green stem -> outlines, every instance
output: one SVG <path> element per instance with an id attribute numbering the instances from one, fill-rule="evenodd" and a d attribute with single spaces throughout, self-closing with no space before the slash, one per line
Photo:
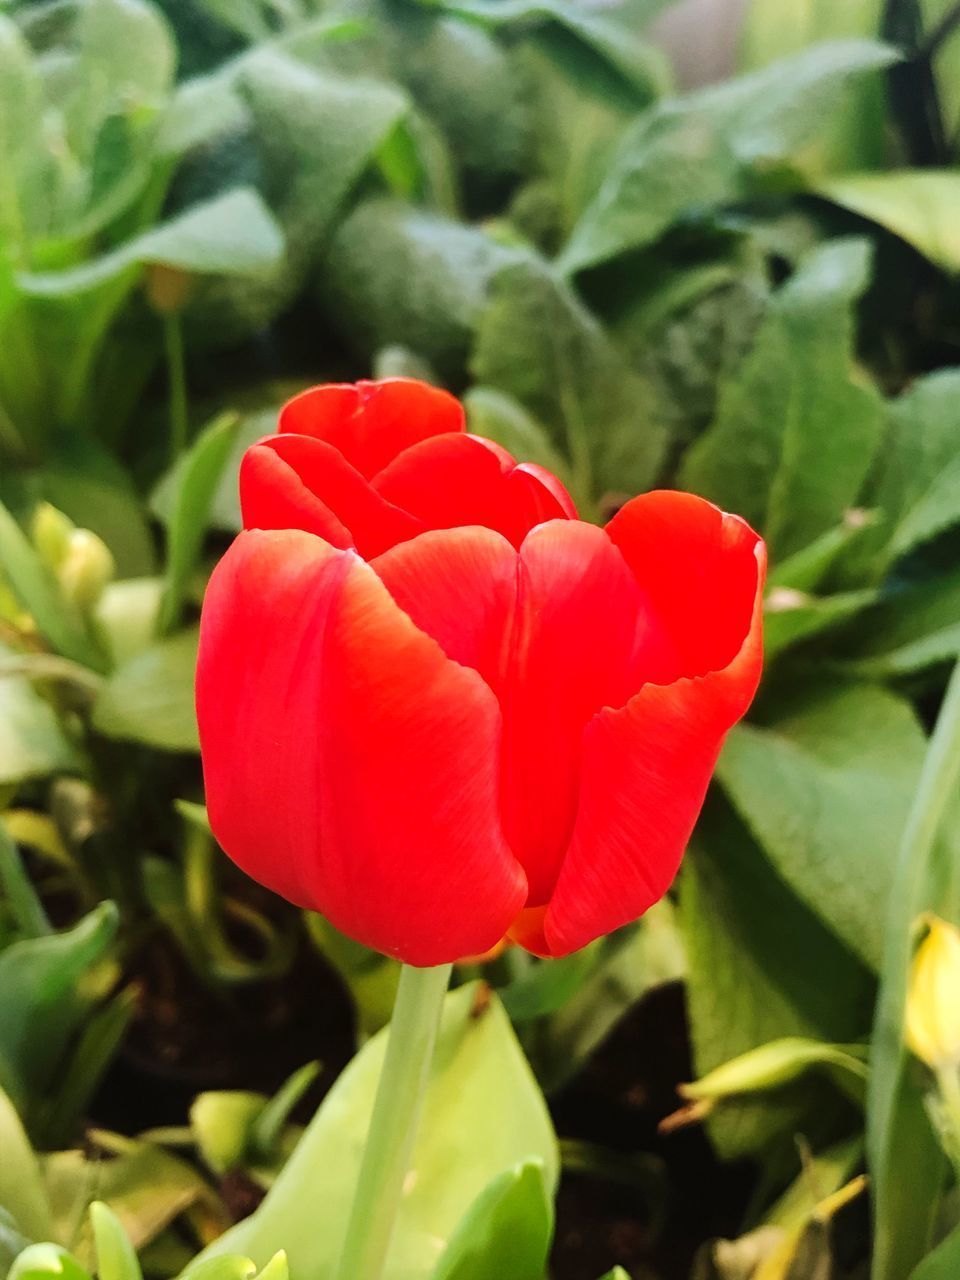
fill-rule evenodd
<path id="1" fill-rule="evenodd" d="M 867 1107 L 867 1146 L 874 1200 L 874 1280 L 886 1280 L 898 1273 L 898 1252 L 907 1248 L 897 1222 L 897 1196 L 903 1197 L 910 1188 L 902 1176 L 904 1129 L 909 1127 L 902 1114 L 905 1053 L 903 1033 L 913 931 L 917 917 L 929 903 L 932 855 L 939 830 L 960 784 L 960 661 L 953 670 L 927 751 L 918 786 L 901 842 L 890 898 L 890 912 L 871 1047 Z"/>
<path id="2" fill-rule="evenodd" d="M 166 313 L 163 319 L 165 348 L 168 376 L 171 461 L 175 462 L 185 450 L 188 436 L 188 407 L 182 322 L 178 311 Z"/>
<path id="3" fill-rule="evenodd" d="M 335 1280 L 380 1280 L 409 1168 L 445 994 L 452 967 L 418 968 L 404 965 L 401 974 L 386 1051 L 344 1243 Z"/>

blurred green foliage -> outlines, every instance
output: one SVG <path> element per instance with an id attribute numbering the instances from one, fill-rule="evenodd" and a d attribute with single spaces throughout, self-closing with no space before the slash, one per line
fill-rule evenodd
<path id="1" fill-rule="evenodd" d="M 239 521 L 235 478 L 243 447 L 270 430 L 282 399 L 311 382 L 409 371 L 462 394 L 471 427 L 563 475 L 586 518 L 605 519 L 628 494 L 663 484 L 690 488 L 748 517 L 769 540 L 768 669 L 754 712 L 730 737 L 675 897 L 633 928 L 552 965 L 507 952 L 484 970 L 503 997 L 477 1024 L 465 1018 L 471 987 L 452 993 L 449 1054 L 469 1059 L 474 1099 L 512 1115 L 502 1135 L 441 1077 L 453 1146 L 428 1132 L 417 1168 L 437 1199 L 414 1193 L 391 1276 L 501 1276 L 506 1239 L 516 1277 L 541 1275 L 552 1225 L 553 1141 L 503 1009 L 547 1092 L 571 1081 L 618 1022 L 653 988 L 683 980 L 695 1073 L 712 1082 L 728 1062 L 747 1084 L 714 1096 L 704 1122 L 720 1156 L 754 1161 L 757 1188 L 739 1240 L 706 1245 L 694 1268 L 700 1278 L 841 1276 L 839 1257 L 868 1255 L 856 1222 L 865 1127 L 870 1137 L 876 1280 L 938 1280 L 956 1271 L 958 1206 L 925 1108 L 932 1082 L 890 1043 L 875 1042 L 868 1107 L 830 1072 L 806 1066 L 842 1052 L 861 1062 L 878 994 L 897 1003 L 889 937 L 908 940 L 914 908 L 960 920 L 960 810 L 949 804 L 922 860 L 904 839 L 950 666 L 960 654 L 960 134 L 960 8 L 944 0 L 755 0 L 747 6 L 738 70 L 723 82 L 681 93 L 651 26 L 668 0 L 592 6 L 569 0 L 8 0 L 0 13 L 0 930 L 0 1258 L 20 1280 L 45 1272 L 119 1280 L 176 1273 L 229 1222 L 224 1179 L 240 1171 L 273 1198 L 196 1265 L 196 1280 L 322 1277 L 340 1211 L 289 1188 L 344 1174 L 332 1115 L 361 1126 L 379 1041 L 374 1038 L 341 1078 L 282 1173 L 301 1128 L 289 1115 L 297 1091 L 207 1089 L 174 1129 L 81 1142 L 93 1092 L 129 1026 L 145 1018 L 158 953 L 180 999 L 193 982 L 230 1010 L 302 972 L 305 951 L 320 954 L 352 996 L 361 1040 L 383 1027 L 396 981 L 394 965 L 257 894 L 218 857 L 204 819 L 192 691 L 197 609 L 210 566 Z M 490 1146 L 465 1174 L 457 1150 Z M 250 1046 L 274 1035 L 249 1013 Z M 604 1155 L 602 1177 L 626 1176 L 614 1155 Z"/>

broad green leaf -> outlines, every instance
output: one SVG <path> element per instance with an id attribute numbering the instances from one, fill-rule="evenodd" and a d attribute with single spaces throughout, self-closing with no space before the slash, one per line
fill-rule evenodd
<path id="1" fill-rule="evenodd" d="M 396 85 L 364 77 L 345 77 L 319 70 L 284 54 L 267 48 L 244 60 L 236 83 L 249 107 L 264 148 L 268 176 L 282 191 L 275 204 L 290 240 L 291 253 L 297 255 L 304 249 L 303 236 L 307 236 L 312 251 L 379 148 L 408 109 L 410 101 Z"/>
<path id="2" fill-rule="evenodd" d="M 0 1045 L 0 1083 L 19 1106 L 32 1098 L 49 1083 L 55 1071 L 62 1067 L 62 1056 L 71 1037 L 89 1014 L 90 997 L 81 986 L 83 977 L 105 957 L 116 933 L 119 915 L 113 902 L 102 903 L 69 931 L 15 942 L 0 953 L 0 1023 L 3 1027 L 3 1039 Z"/>
<path id="3" fill-rule="evenodd" d="M 920 672 L 956 657 L 960 651 L 960 573 L 954 571 L 896 590 L 866 613 L 836 655 L 852 674 L 870 679 L 881 679 Z"/>
<path id="4" fill-rule="evenodd" d="M 103 1201 L 94 1201 L 90 1207 L 90 1218 L 94 1236 L 98 1280 L 142 1280 L 142 1275 L 135 1250 L 117 1218 Z"/>
<path id="5" fill-rule="evenodd" d="M 528 1161 L 495 1177 L 479 1195 L 458 1225 L 450 1242 L 431 1275 L 431 1280 L 498 1280 L 507 1275 L 513 1280 L 543 1280 L 553 1225 L 553 1205 L 544 1182 L 544 1167 L 541 1161 Z"/>
<path id="6" fill-rule="evenodd" d="M 172 82 L 175 70 L 176 52 L 171 31 L 158 7 L 143 0 L 87 0 L 80 9 L 77 30 L 79 53 L 78 77 L 88 97 L 107 97 L 105 108 L 122 102 L 128 109 L 133 103 L 140 106 L 163 97 Z"/>
<path id="7" fill-rule="evenodd" d="M 552 442 L 548 433 L 512 396 L 489 387 L 474 386 L 462 397 L 469 431 L 494 440 L 505 447 L 521 462 L 533 462 L 545 467 L 564 481 L 568 480 L 568 464 Z"/>
<path id="8" fill-rule="evenodd" d="M 823 684 L 808 690 L 792 710 L 768 723 L 741 725 L 732 732 L 721 755 L 717 775 L 728 796 L 782 878 L 865 963 L 878 970 L 883 952 L 884 910 L 890 890 L 900 836 L 907 817 L 925 750 L 925 736 L 909 704 L 885 690 L 865 685 L 833 686 Z"/>
<path id="9" fill-rule="evenodd" d="M 41 79 L 29 47 L 11 18 L 0 14 L 0 176 L 0 236 L 22 249 L 26 234 L 26 217 L 23 207 L 23 170 L 42 153 L 41 124 L 43 107 Z M 0 301 L 0 316 L 4 306 Z"/>
<path id="10" fill-rule="evenodd" d="M 44 1158 L 44 1174 L 54 1216 L 54 1238 L 73 1238 L 72 1249 L 80 1263 L 92 1269 L 95 1263 L 94 1241 L 88 1220 L 77 1234 L 77 1224 L 89 1202 L 93 1186 L 98 1198 L 109 1206 L 132 1245 L 138 1250 L 158 1236 L 174 1219 L 194 1206 L 202 1206 L 214 1231 L 225 1226 L 225 1214 L 202 1177 L 190 1163 L 154 1145 L 97 1130 L 88 1135 L 98 1149 L 93 1156 L 81 1150 L 58 1151 Z"/>
<path id="11" fill-rule="evenodd" d="M 960 234 L 956 214 L 960 198 L 960 174 L 954 171 L 925 169 L 921 170 L 901 170 L 882 173 L 851 173 L 829 178 L 816 187 L 817 193 L 892 232 L 912 245 L 922 254 L 949 272 L 960 272 Z"/>
<path id="12" fill-rule="evenodd" d="M 650 402 L 649 387 L 629 366 L 593 316 L 546 264 L 532 260 L 501 270 L 492 281 L 490 300 L 481 315 L 471 365 L 476 381 L 510 394 L 551 431 L 554 441 L 571 458 L 571 479 L 575 498 L 585 506 L 606 491 L 634 493 L 653 486 L 665 459 L 666 433 L 662 422 L 645 409 Z"/>
<path id="13" fill-rule="evenodd" d="M 854 374 L 852 306 L 867 283 L 870 260 L 867 243 L 859 240 L 830 241 L 807 256 L 794 276 L 775 294 L 751 352 L 721 392 L 717 416 L 711 428 L 688 450 L 681 472 L 682 485 L 742 514 L 764 532 L 775 557 L 791 555 L 837 524 L 856 500 L 880 441 L 883 426 L 882 403 L 875 391 Z"/>
<path id="14" fill-rule="evenodd" d="M 409 1182 L 384 1274 L 391 1280 L 412 1280 L 430 1275 L 468 1209 L 492 1178 L 532 1158 L 542 1162 L 547 1190 L 552 1193 L 558 1172 L 555 1142 L 543 1100 L 515 1041 L 508 1020 L 496 999 L 478 1004 L 482 989 L 473 983 L 448 994 Z M 381 1032 L 360 1051 L 336 1082 L 261 1207 L 250 1218 L 232 1228 L 204 1252 L 203 1258 L 239 1251 L 262 1265 L 281 1245 L 288 1255 L 292 1280 L 328 1280 L 336 1264 L 386 1042 L 386 1032 Z"/>
<path id="15" fill-rule="evenodd" d="M 889 47 L 869 40 L 844 40 L 821 44 L 734 80 L 658 104 L 640 116 L 621 141 L 601 187 L 577 225 L 560 261 L 563 269 L 573 273 L 654 241 L 686 212 L 734 202 L 749 194 L 762 170 L 799 158 L 799 152 L 820 134 L 842 106 L 849 82 L 889 65 L 898 55 Z"/>
<path id="16" fill-rule="evenodd" d="M 93 723 L 96 730 L 110 737 L 132 740 L 171 751 L 195 751 L 200 749 L 194 703 L 194 682 L 198 636 L 196 630 L 190 630 L 160 641 L 119 666 L 108 678 L 94 705 Z"/>
<path id="17" fill-rule="evenodd" d="M 51 705 L 42 698 L 25 677 L 3 675 L 4 664 L 15 660 L 16 655 L 0 643 L 0 785 L 19 783 L 29 778 L 44 777 L 61 770 L 75 768 L 78 763 L 76 752 L 65 734 Z"/>
<path id="18" fill-rule="evenodd" d="M 131 269 L 154 263 L 197 274 L 238 275 L 265 273 L 277 265 L 283 252 L 283 238 L 277 223 L 259 195 L 250 188 L 240 187 L 198 204 L 130 240 L 108 254 L 77 267 L 46 273 L 20 273 L 17 285 L 29 296 L 47 298 L 68 298 L 116 280 Z"/>
<path id="19" fill-rule="evenodd" d="M 479 0 L 448 0 L 441 6 L 448 11 L 496 27 L 518 26 L 523 29 L 538 23 L 552 22 L 579 39 L 628 82 L 650 97 L 662 91 L 669 85 L 670 73 L 661 50 L 638 36 L 635 22 L 620 19 L 616 9 L 607 10 L 583 6 L 569 0 L 501 0 L 495 5 Z"/>
<path id="20" fill-rule="evenodd" d="M 863 532 L 840 562 L 847 582 L 860 582 L 865 575 L 874 580 L 881 578 L 899 556 L 960 520 L 960 485 L 956 480 L 960 446 L 957 433 L 957 406 L 960 395 L 960 370 L 944 369 L 919 378 L 900 396 L 887 404 L 887 437 L 863 501 L 875 514 L 874 524 Z"/>
<path id="21" fill-rule="evenodd" d="M 320 265 L 316 285 L 319 301 L 351 345 L 368 358 L 387 345 L 401 343 L 414 349 L 436 369 L 447 380 L 462 378 L 473 335 L 493 276 L 501 268 L 522 256 L 517 250 L 504 248 L 481 230 L 392 200 L 378 199 L 361 202 L 339 225 Z"/>
<path id="22" fill-rule="evenodd" d="M 847 0 L 842 4 L 827 3 L 823 0 L 783 0 L 774 7 L 759 0 L 749 0 L 740 43 L 740 65 L 742 70 L 751 70 L 769 65 L 773 61 L 825 41 L 853 37 L 873 38 L 883 30 L 884 0 Z M 827 167 L 840 170 L 856 163 L 865 166 L 884 163 L 885 155 L 886 114 L 885 87 L 879 78 L 871 78 L 852 89 L 845 107 L 825 130 L 820 146 Z"/>
<path id="23" fill-rule="evenodd" d="M 687 994 L 695 1070 L 701 1076 L 741 1054 L 777 1039 L 792 1036 L 848 1044 L 863 1035 L 869 1024 L 873 997 L 872 981 L 862 964 L 789 889 L 720 797 L 714 795 L 708 803 L 680 878 L 680 919 L 688 956 Z M 708 1120 L 710 1135 L 724 1159 L 755 1153 L 799 1128 L 810 1134 L 838 1103 L 831 1085 L 811 1077 L 784 1089 L 725 1105 Z"/>
<path id="24" fill-rule="evenodd" d="M 53 580 L 20 527 L 6 508 L 0 502 L 0 572 L 5 576 L 24 609 L 31 615 L 38 628 L 47 638 L 57 653 L 98 670 L 102 665 L 102 659 L 77 618 L 70 613 Z"/>
<path id="25" fill-rule="evenodd" d="M 910 1280 L 955 1280 L 960 1271 L 960 1227 L 956 1227 L 911 1273 Z"/>
<path id="26" fill-rule="evenodd" d="M 410 5 L 391 35 L 390 59 L 394 75 L 408 87 L 421 111 L 439 126 L 458 169 L 467 169 L 473 181 L 485 188 L 522 172 L 529 144 L 529 118 L 528 87 L 517 75 L 512 52 L 477 23 L 452 19 L 444 13 L 419 13 Z"/>
<path id="27" fill-rule="evenodd" d="M 235 413 L 226 413 L 217 418 L 204 429 L 182 461 L 167 527 L 167 560 L 165 588 L 158 621 L 162 631 L 169 631 L 177 624 L 203 544 L 212 505 L 225 467 L 237 438 L 240 420 Z"/>
<path id="28" fill-rule="evenodd" d="M 17 1229 L 25 1236 L 33 1240 L 45 1240 L 52 1234 L 52 1216 L 39 1162 L 34 1152 L 14 1106 L 7 1094 L 0 1088 L 0 1147 L 4 1155 L 0 1163 L 0 1203 L 11 1216 Z"/>

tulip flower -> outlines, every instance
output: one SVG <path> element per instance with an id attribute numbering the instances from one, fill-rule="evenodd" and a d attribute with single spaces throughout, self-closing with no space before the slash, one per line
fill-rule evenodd
<path id="1" fill-rule="evenodd" d="M 580 521 L 560 481 L 539 467 L 517 464 L 500 446 L 465 433 L 462 410 L 452 396 L 414 381 L 392 381 L 311 389 L 284 407 L 279 432 L 249 449 L 240 472 L 243 530 L 213 574 L 204 602 L 197 684 L 198 711 L 210 822 L 225 851 L 253 877 L 301 907 L 317 910 L 348 936 L 415 966 L 435 966 L 489 950 L 506 934 L 540 956 L 564 955 L 639 916 L 668 891 L 697 816 L 724 736 L 750 704 L 760 675 L 763 542 L 743 521 L 690 494 L 655 491 L 629 501 L 604 529 Z"/>

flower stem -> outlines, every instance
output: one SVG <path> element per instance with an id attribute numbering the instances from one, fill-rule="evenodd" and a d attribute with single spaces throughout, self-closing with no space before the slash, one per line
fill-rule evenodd
<path id="1" fill-rule="evenodd" d="M 335 1280 L 380 1280 L 410 1164 L 443 1003 L 452 967 L 417 968 L 405 965 L 402 969 L 386 1051 L 344 1243 Z"/>

